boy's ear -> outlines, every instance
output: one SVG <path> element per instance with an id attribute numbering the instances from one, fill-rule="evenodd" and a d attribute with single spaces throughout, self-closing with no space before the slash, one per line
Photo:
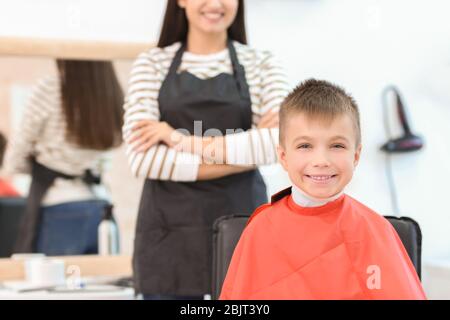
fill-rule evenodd
<path id="1" fill-rule="evenodd" d="M 286 171 L 287 171 L 287 167 L 286 154 L 284 147 L 280 144 L 278 144 L 277 148 L 277 152 L 279 161 L 284 169 Z"/>
<path id="2" fill-rule="evenodd" d="M 362 144 L 358 144 L 360 145 L 356 148 L 356 150 L 354 158 L 354 167 L 356 167 L 358 165 L 360 158 L 362 148 Z"/>

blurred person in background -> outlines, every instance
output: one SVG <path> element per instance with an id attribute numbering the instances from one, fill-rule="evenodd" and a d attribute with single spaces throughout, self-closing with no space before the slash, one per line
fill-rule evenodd
<path id="1" fill-rule="evenodd" d="M 5 156 L 5 170 L 8 175 L 23 173 L 31 175 L 32 179 L 28 195 L 26 211 L 18 234 L 15 252 L 27 253 L 36 252 L 48 255 L 70 255 L 93 254 L 98 252 L 97 229 L 102 217 L 104 207 L 107 203 L 104 196 L 107 192 L 101 190 L 102 186 L 100 176 L 105 167 L 109 152 L 121 144 L 121 130 L 123 119 L 123 94 L 111 62 L 101 61 L 56 60 L 58 75 L 54 77 L 49 76 L 42 79 L 37 83 L 25 108 L 20 125 L 14 133 Z"/>

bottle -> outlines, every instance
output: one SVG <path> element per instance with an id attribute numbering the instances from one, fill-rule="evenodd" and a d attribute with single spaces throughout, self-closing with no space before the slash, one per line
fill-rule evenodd
<path id="1" fill-rule="evenodd" d="M 105 205 L 104 215 L 100 224 L 98 228 L 98 247 L 99 255 L 119 255 L 119 230 L 113 215 L 113 205 Z"/>

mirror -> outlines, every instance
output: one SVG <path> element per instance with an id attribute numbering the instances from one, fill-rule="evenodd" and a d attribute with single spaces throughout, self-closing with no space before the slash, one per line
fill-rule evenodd
<path id="1" fill-rule="evenodd" d="M 118 1 L 106 4 L 102 1 L 81 1 L 63 0 L 56 3 L 51 0 L 45 0 L 37 2 L 30 0 L 20 0 L 3 2 L 0 15 L 0 131 L 10 140 L 22 117 L 24 107 L 31 93 L 33 87 L 42 77 L 56 75 L 55 58 L 91 60 L 111 60 L 123 89 L 126 89 L 131 64 L 137 55 L 151 46 L 159 31 L 160 21 L 165 5 L 165 1 L 135 1 L 131 7 L 128 1 Z M 122 146 L 111 153 L 110 167 L 103 177 L 115 206 L 114 212 L 120 228 L 121 253 L 131 255 L 136 215 L 142 181 L 132 178 Z M 23 197 L 27 195 L 30 181 L 29 175 L 14 175 L 13 184 Z M 9 228 L 8 223 L 0 227 Z M 141 28 L 143 20 L 146 28 Z M 3 173 L 0 167 L 0 178 Z M 128 188 L 122 188 L 125 183 Z"/>
<path id="2" fill-rule="evenodd" d="M 9 142 L 13 141 L 24 115 L 24 110 L 37 83 L 45 77 L 56 77 L 58 73 L 56 65 L 56 58 L 79 59 L 83 61 L 100 59 L 104 55 L 104 60 L 112 61 L 115 72 L 123 91 L 125 91 L 127 80 L 133 59 L 140 52 L 151 45 L 144 43 L 132 44 L 124 43 L 58 40 L 52 39 L 39 39 L 15 37 L 0 37 L 0 131 Z M 114 212 L 119 228 L 121 253 L 131 255 L 135 221 L 142 181 L 132 177 L 128 167 L 123 145 L 109 153 L 102 179 L 105 185 L 106 191 L 114 205 Z M 29 174 L 16 174 L 8 178 L 10 183 L 19 193 L 23 197 L 27 197 L 31 179 Z M 0 223 L 3 222 L 2 228 L 10 229 L 17 225 L 16 216 L 0 217 Z M 11 203 L 9 198 L 6 206 L 12 206 L 11 210 L 16 212 L 20 211 L 20 206 L 17 202 Z M 2 240 L 3 246 L 11 247 L 12 242 L 7 239 Z M 0 248 L 0 255 L 7 256 L 5 249 Z M 4 170 L 0 170 L 0 177 L 4 177 Z M 122 188 L 125 183 L 128 188 Z M 0 214 L 4 214 L 0 208 Z"/>

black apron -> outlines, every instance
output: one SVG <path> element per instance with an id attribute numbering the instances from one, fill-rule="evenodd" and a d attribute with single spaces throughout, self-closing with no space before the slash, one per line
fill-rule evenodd
<path id="1" fill-rule="evenodd" d="M 193 296 L 211 293 L 212 250 L 212 227 L 215 220 L 222 216 L 236 213 L 249 215 L 260 205 L 267 202 L 266 187 L 258 169 L 209 181 L 186 182 L 161 181 L 147 179 L 143 188 L 135 234 L 133 265 L 136 291 L 145 294 L 159 294 Z M 161 120 L 166 122 L 176 129 L 183 128 L 194 134 L 194 121 L 202 120 L 202 133 L 211 128 L 219 129 L 223 136 L 227 129 L 250 129 L 252 122 L 251 100 L 243 66 L 239 64 L 234 46 L 228 40 L 228 47 L 233 69 L 233 74 L 222 73 L 212 78 L 203 80 L 186 71 L 177 74 L 186 45 L 181 46 L 173 60 L 166 78 L 162 84 L 158 98 Z"/>
<path id="2" fill-rule="evenodd" d="M 48 168 L 39 163 L 33 158 L 31 160 L 31 173 L 32 179 L 26 204 L 25 213 L 21 222 L 14 250 L 15 253 L 32 253 L 36 252 L 36 242 L 40 223 L 41 209 L 41 204 L 44 197 L 49 188 L 51 187 L 56 178 L 72 179 L 81 178 L 87 185 L 100 184 L 100 178 L 93 175 L 90 170 L 86 170 L 83 176 L 68 175 Z"/>

